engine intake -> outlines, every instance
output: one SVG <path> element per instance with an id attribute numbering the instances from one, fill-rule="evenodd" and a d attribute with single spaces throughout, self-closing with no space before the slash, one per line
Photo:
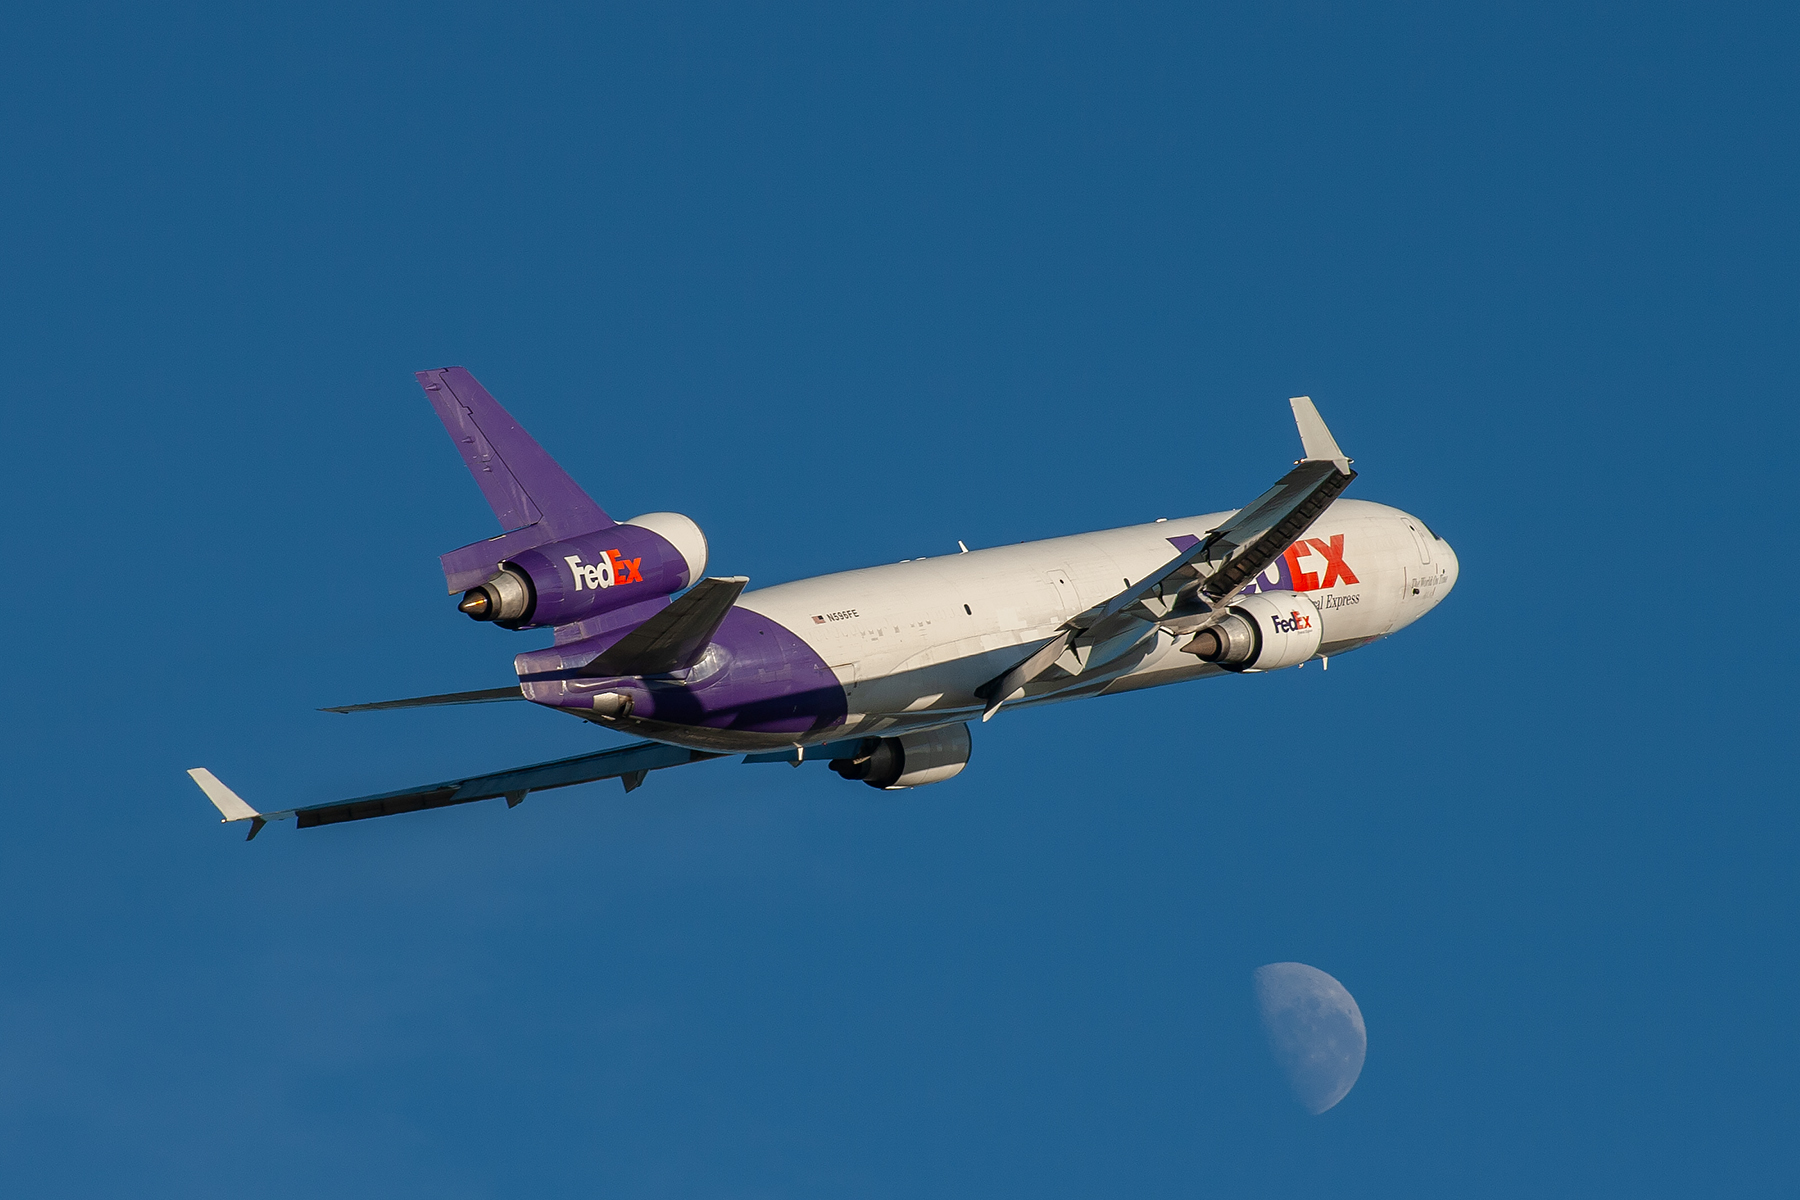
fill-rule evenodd
<path id="1" fill-rule="evenodd" d="M 862 781 L 873 787 L 892 790 L 921 786 L 953 778 L 967 765 L 973 743 L 966 723 L 880 740 L 869 753 L 854 758 L 833 760 L 829 766 L 843 778 Z"/>

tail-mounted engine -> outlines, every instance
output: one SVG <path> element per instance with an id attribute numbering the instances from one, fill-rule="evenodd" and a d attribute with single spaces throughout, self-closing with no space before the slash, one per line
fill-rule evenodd
<path id="1" fill-rule="evenodd" d="M 525 550 L 504 561 L 490 578 L 465 593 L 458 608 L 477 621 L 491 621 L 511 629 L 563 625 L 687 588 L 704 575 L 708 543 L 698 526 L 689 517 L 673 513 L 651 513 L 609 528 Z"/>
<path id="2" fill-rule="evenodd" d="M 1305 662 L 1316 654 L 1322 641 L 1322 617 L 1313 601 L 1301 593 L 1278 591 L 1241 596 L 1231 604 L 1228 616 L 1198 632 L 1182 650 L 1230 671 L 1272 670 Z"/>
<path id="3" fill-rule="evenodd" d="M 914 787 L 947 780 L 960 772 L 968 762 L 971 751 L 971 737 L 966 723 L 878 740 L 872 748 L 858 757 L 832 760 L 830 767 L 845 779 L 860 780 L 873 787 L 890 790 Z"/>

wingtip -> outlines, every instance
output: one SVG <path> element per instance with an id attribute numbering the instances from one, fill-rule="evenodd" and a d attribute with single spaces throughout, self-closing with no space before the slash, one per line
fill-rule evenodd
<path id="1" fill-rule="evenodd" d="M 189 769 L 187 773 L 190 777 L 220 812 L 224 821 L 228 822 L 248 819 L 259 820 L 263 816 L 214 775 L 210 770 L 202 767 Z"/>
<path id="2" fill-rule="evenodd" d="M 1290 397 L 1290 403 L 1302 442 L 1305 457 L 1302 461 L 1332 461 L 1343 474 L 1350 474 L 1350 460 L 1341 450 L 1309 396 Z"/>

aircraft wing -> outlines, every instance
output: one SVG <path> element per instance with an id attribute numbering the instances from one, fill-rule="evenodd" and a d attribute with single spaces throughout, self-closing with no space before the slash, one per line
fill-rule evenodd
<path id="1" fill-rule="evenodd" d="M 1204 549 L 1198 560 L 1216 565 L 1199 589 L 1215 602 L 1236 593 L 1252 579 L 1273 564 L 1352 481 L 1356 473 L 1340 471 L 1333 462 L 1302 461 L 1267 492 L 1213 532 L 1195 549 Z"/>
<path id="2" fill-rule="evenodd" d="M 1085 644 L 1104 640 L 1138 620 L 1150 620 L 1193 632 L 1217 619 L 1250 581 L 1275 562 L 1357 476 L 1307 396 L 1290 400 L 1306 456 L 1274 485 L 1198 542 L 1102 605 L 1075 616 L 1026 660 L 976 690 L 986 706 L 981 720 L 987 721 L 1006 701 L 1022 696 L 1025 685 L 1047 672 L 1070 644 L 1080 637 Z"/>
<path id="3" fill-rule="evenodd" d="M 1099 618 L 1110 617 L 1166 589 L 1168 583 L 1203 578 L 1197 601 L 1214 608 L 1232 597 L 1259 574 L 1271 567 L 1356 477 L 1308 397 L 1291 399 L 1307 456 L 1270 488 L 1202 540 L 1111 600 L 1099 610 Z"/>
<path id="4" fill-rule="evenodd" d="M 501 797 L 514 807 L 530 792 L 614 778 L 621 778 L 627 793 L 640 785 L 648 772 L 723 756 L 655 742 L 640 742 L 610 750 L 541 763 L 500 772 L 281 811 L 260 812 L 204 768 L 190 769 L 189 775 L 220 811 L 223 822 L 250 820 L 250 839 L 268 822 L 293 817 L 300 828 L 400 814 Z"/>

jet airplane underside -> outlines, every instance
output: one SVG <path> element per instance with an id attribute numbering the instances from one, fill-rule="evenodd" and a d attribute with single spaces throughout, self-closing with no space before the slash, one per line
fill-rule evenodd
<path id="1" fill-rule="evenodd" d="M 189 772 L 227 822 L 248 821 L 251 838 L 268 822 L 293 816 L 301 828 L 501 797 L 516 806 L 530 792 L 617 777 L 632 791 L 653 771 L 738 753 L 748 762 L 828 762 L 841 776 L 893 791 L 954 778 L 970 760 L 971 730 L 1000 712 L 1199 679 L 1280 669 L 1347 653 L 1402 629 L 1435 606 L 1457 582 L 1456 554 L 1419 519 L 1389 506 L 1340 497 L 1356 475 L 1307 397 L 1291 400 L 1306 455 L 1271 489 L 1241 509 L 853 570 L 751 591 L 744 577 L 707 577 L 708 543 L 696 523 L 681 514 L 652 513 L 621 523 L 610 518 L 463 368 L 419 372 L 419 381 L 505 531 L 441 557 L 447 584 L 464 614 L 510 631 L 551 628 L 552 645 L 516 656 L 517 685 L 332 708 L 337 712 L 523 700 L 646 739 L 608 750 L 479 776 L 278 811 L 259 811 L 202 767 Z"/>

